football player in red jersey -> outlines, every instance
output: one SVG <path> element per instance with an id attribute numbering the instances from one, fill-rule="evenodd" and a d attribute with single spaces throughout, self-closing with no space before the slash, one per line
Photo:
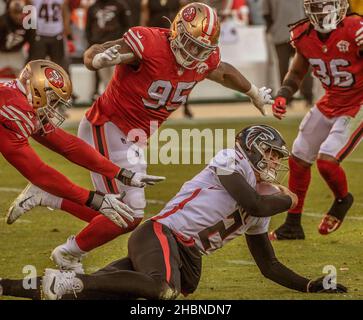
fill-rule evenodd
<path id="1" fill-rule="evenodd" d="M 279 91 L 273 107 L 274 116 L 282 120 L 286 112 L 286 105 L 298 89 L 304 76 L 311 64 L 315 76 L 319 78 L 325 90 L 325 94 L 304 118 L 300 126 L 298 135 L 294 142 L 291 156 L 289 160 L 290 171 L 289 182 L 289 189 L 298 195 L 299 203 L 294 209 L 288 211 L 288 215 L 284 224 L 270 234 L 271 239 L 304 239 L 305 235 L 301 223 L 301 217 L 304 201 L 311 177 L 311 166 L 316 160 L 317 168 L 334 195 L 334 202 L 322 220 L 318 229 L 323 236 L 338 229 L 353 203 L 353 196 L 348 191 L 347 179 L 344 171 L 340 164 L 358 145 L 361 140 L 363 131 L 362 117 L 363 91 L 363 44 L 362 40 L 363 26 L 363 18 L 357 15 L 346 15 L 349 4 L 347 0 L 333 0 L 329 1 L 313 0 L 305 0 L 304 5 L 308 19 L 293 26 L 291 34 L 292 42 L 296 49 L 296 55 Z"/>
<path id="2" fill-rule="evenodd" d="M 131 185 L 137 185 L 141 187 L 148 182 L 154 183 L 159 180 L 159 177 L 137 175 L 119 167 L 100 154 L 85 142 L 58 127 L 65 120 L 58 109 L 64 106 L 69 108 L 72 85 L 67 74 L 61 67 L 54 63 L 46 60 L 36 60 L 28 63 L 22 71 L 18 79 L 0 85 L 0 133 L 1 139 L 0 152 L 6 160 L 34 185 L 26 189 L 40 189 L 91 209 L 114 222 L 122 226 L 127 226 L 126 219 L 133 223 L 132 210 L 119 199 L 120 195 L 112 194 L 103 194 L 85 189 L 74 184 L 59 172 L 45 164 L 32 149 L 28 141 L 30 137 L 50 149 L 60 154 L 74 163 L 111 178 L 115 178 Z M 36 195 L 31 195 L 27 198 L 19 198 L 19 202 L 8 212 L 7 221 L 10 225 L 17 219 L 19 211 L 26 210 L 27 206 L 38 201 Z M 42 200 L 44 205 L 56 205 L 45 196 Z"/>
<path id="3" fill-rule="evenodd" d="M 103 94 L 93 105 L 79 125 L 79 137 L 86 141 L 115 163 L 136 172 L 145 172 L 146 164 L 143 158 L 143 149 L 136 141 L 145 143 L 152 132 L 166 120 L 171 113 L 186 102 L 188 96 L 197 83 L 207 78 L 220 83 L 227 87 L 247 94 L 258 109 L 263 113 L 263 108 L 266 103 L 271 103 L 270 89 L 263 88 L 259 89 L 248 81 L 233 66 L 220 61 L 218 43 L 220 27 L 216 12 L 209 6 L 199 3 L 191 3 L 180 10 L 170 29 L 132 27 L 121 39 L 90 47 L 84 54 L 84 64 L 91 70 L 116 65 L 114 76 Z M 103 217 L 93 221 L 94 212 L 88 208 L 65 199 L 61 203 L 62 209 L 73 214 L 90 223 L 83 231 L 56 250 L 57 255 L 67 257 L 60 266 L 65 269 L 74 269 L 73 260 L 77 263 L 83 254 L 134 228 L 135 223 L 122 231 L 116 226 L 110 226 Z M 92 177 L 95 189 L 107 193 L 119 193 L 126 190 L 125 202 L 135 211 L 134 219 L 142 220 L 146 203 L 144 191 L 140 189 L 121 185 L 114 179 L 94 173 Z"/>

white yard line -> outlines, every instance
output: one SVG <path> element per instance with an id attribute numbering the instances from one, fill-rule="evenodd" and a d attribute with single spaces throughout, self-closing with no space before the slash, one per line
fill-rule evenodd
<path id="1" fill-rule="evenodd" d="M 239 265 L 254 265 L 256 264 L 252 261 L 242 260 L 226 260 L 227 263 Z"/>
<path id="2" fill-rule="evenodd" d="M 322 214 L 310 212 L 304 212 L 303 215 L 316 218 L 321 218 L 325 215 Z M 344 219 L 350 220 L 363 221 L 363 217 L 359 216 L 349 216 L 349 215 Z"/>
<path id="3" fill-rule="evenodd" d="M 14 188 L 12 188 L 0 187 L 0 192 L 11 192 L 18 193 L 22 191 L 22 189 Z"/>

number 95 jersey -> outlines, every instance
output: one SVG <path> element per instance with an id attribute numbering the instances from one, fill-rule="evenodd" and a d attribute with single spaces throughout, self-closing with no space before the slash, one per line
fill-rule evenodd
<path id="1" fill-rule="evenodd" d="M 130 130 L 139 128 L 145 132 L 146 137 L 150 137 L 150 124 L 153 120 L 158 127 L 167 119 L 170 114 L 180 106 L 186 103 L 188 96 L 195 85 L 207 77 L 208 73 L 217 68 L 220 62 L 219 48 L 204 62 L 200 64 L 198 68 L 191 70 L 183 69 L 177 64 L 170 46 L 168 29 L 137 27 L 133 27 L 122 37 L 140 61 L 138 66 L 126 65 L 117 65 L 112 79 L 103 95 L 95 102 L 92 108 L 87 114 L 87 119 L 95 125 L 100 125 L 107 121 L 111 121 L 115 124 L 127 135 Z"/>
<path id="2" fill-rule="evenodd" d="M 359 48 L 355 41 L 355 35 L 357 31 L 363 27 L 363 18 L 356 15 L 351 15 L 346 17 L 330 35 L 326 40 L 321 40 L 318 35 L 317 31 L 313 28 L 309 21 L 299 23 L 292 28 L 291 34 L 292 44 L 299 53 L 307 59 L 311 65 L 315 76 L 319 78 L 326 92 L 324 96 L 317 102 L 317 106 L 322 113 L 329 118 L 344 115 L 355 116 L 363 103 L 363 57 L 359 55 Z"/>

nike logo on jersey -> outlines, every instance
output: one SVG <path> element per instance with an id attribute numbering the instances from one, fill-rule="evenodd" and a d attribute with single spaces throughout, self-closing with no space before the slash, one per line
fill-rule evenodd
<path id="1" fill-rule="evenodd" d="M 139 39 L 142 39 L 143 37 L 138 31 L 136 34 Z"/>

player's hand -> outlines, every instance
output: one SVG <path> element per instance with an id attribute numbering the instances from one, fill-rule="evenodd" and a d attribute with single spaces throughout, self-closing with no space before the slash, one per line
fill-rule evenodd
<path id="1" fill-rule="evenodd" d="M 143 188 L 147 185 L 154 185 L 158 182 L 164 181 L 165 177 L 161 176 L 157 176 L 149 175 L 142 173 L 136 173 L 126 169 L 121 169 L 119 175 L 118 173 L 117 179 L 121 181 L 123 184 L 135 187 Z"/>
<path id="2" fill-rule="evenodd" d="M 362 27 L 356 32 L 355 37 L 356 37 L 355 40 L 358 47 L 363 46 L 363 27 Z"/>
<path id="3" fill-rule="evenodd" d="M 332 288 L 329 284 L 329 287 L 324 288 L 324 281 L 325 277 L 321 277 L 315 280 L 312 280 L 308 283 L 307 290 L 308 293 L 346 293 L 348 292 L 348 288 L 341 284 L 337 283 L 335 288 Z"/>
<path id="4" fill-rule="evenodd" d="M 104 195 L 97 192 L 92 192 L 93 196 L 90 204 L 88 206 L 97 211 L 98 211 L 109 219 L 117 225 L 122 228 L 127 228 L 128 224 L 125 219 L 133 223 L 134 219 L 132 216 L 134 214 L 133 210 L 126 205 L 122 200 L 126 193 L 124 191 L 121 195 L 119 194 L 108 194 Z"/>
<path id="5" fill-rule="evenodd" d="M 283 97 L 277 97 L 274 102 L 272 106 L 272 110 L 273 114 L 276 118 L 281 120 L 284 116 L 285 118 L 287 104 L 287 100 Z"/>
<path id="6" fill-rule="evenodd" d="M 122 60 L 122 56 L 118 50 L 122 47 L 119 45 L 115 45 L 102 52 L 95 55 L 92 61 L 92 65 L 95 69 L 99 69 L 105 67 L 119 64 Z"/>
<path id="7" fill-rule="evenodd" d="M 296 194 L 291 191 L 291 190 L 284 186 L 280 185 L 276 185 L 280 190 L 280 192 L 290 197 L 292 202 L 290 209 L 290 210 L 295 208 L 298 203 L 298 198 Z"/>
<path id="8" fill-rule="evenodd" d="M 252 85 L 250 90 L 246 93 L 250 97 L 251 101 L 254 105 L 261 113 L 261 114 L 265 116 L 266 114 L 264 107 L 267 104 L 272 104 L 273 100 L 271 95 L 272 91 L 272 89 L 264 87 L 260 88 L 255 87 L 257 86 Z"/>

